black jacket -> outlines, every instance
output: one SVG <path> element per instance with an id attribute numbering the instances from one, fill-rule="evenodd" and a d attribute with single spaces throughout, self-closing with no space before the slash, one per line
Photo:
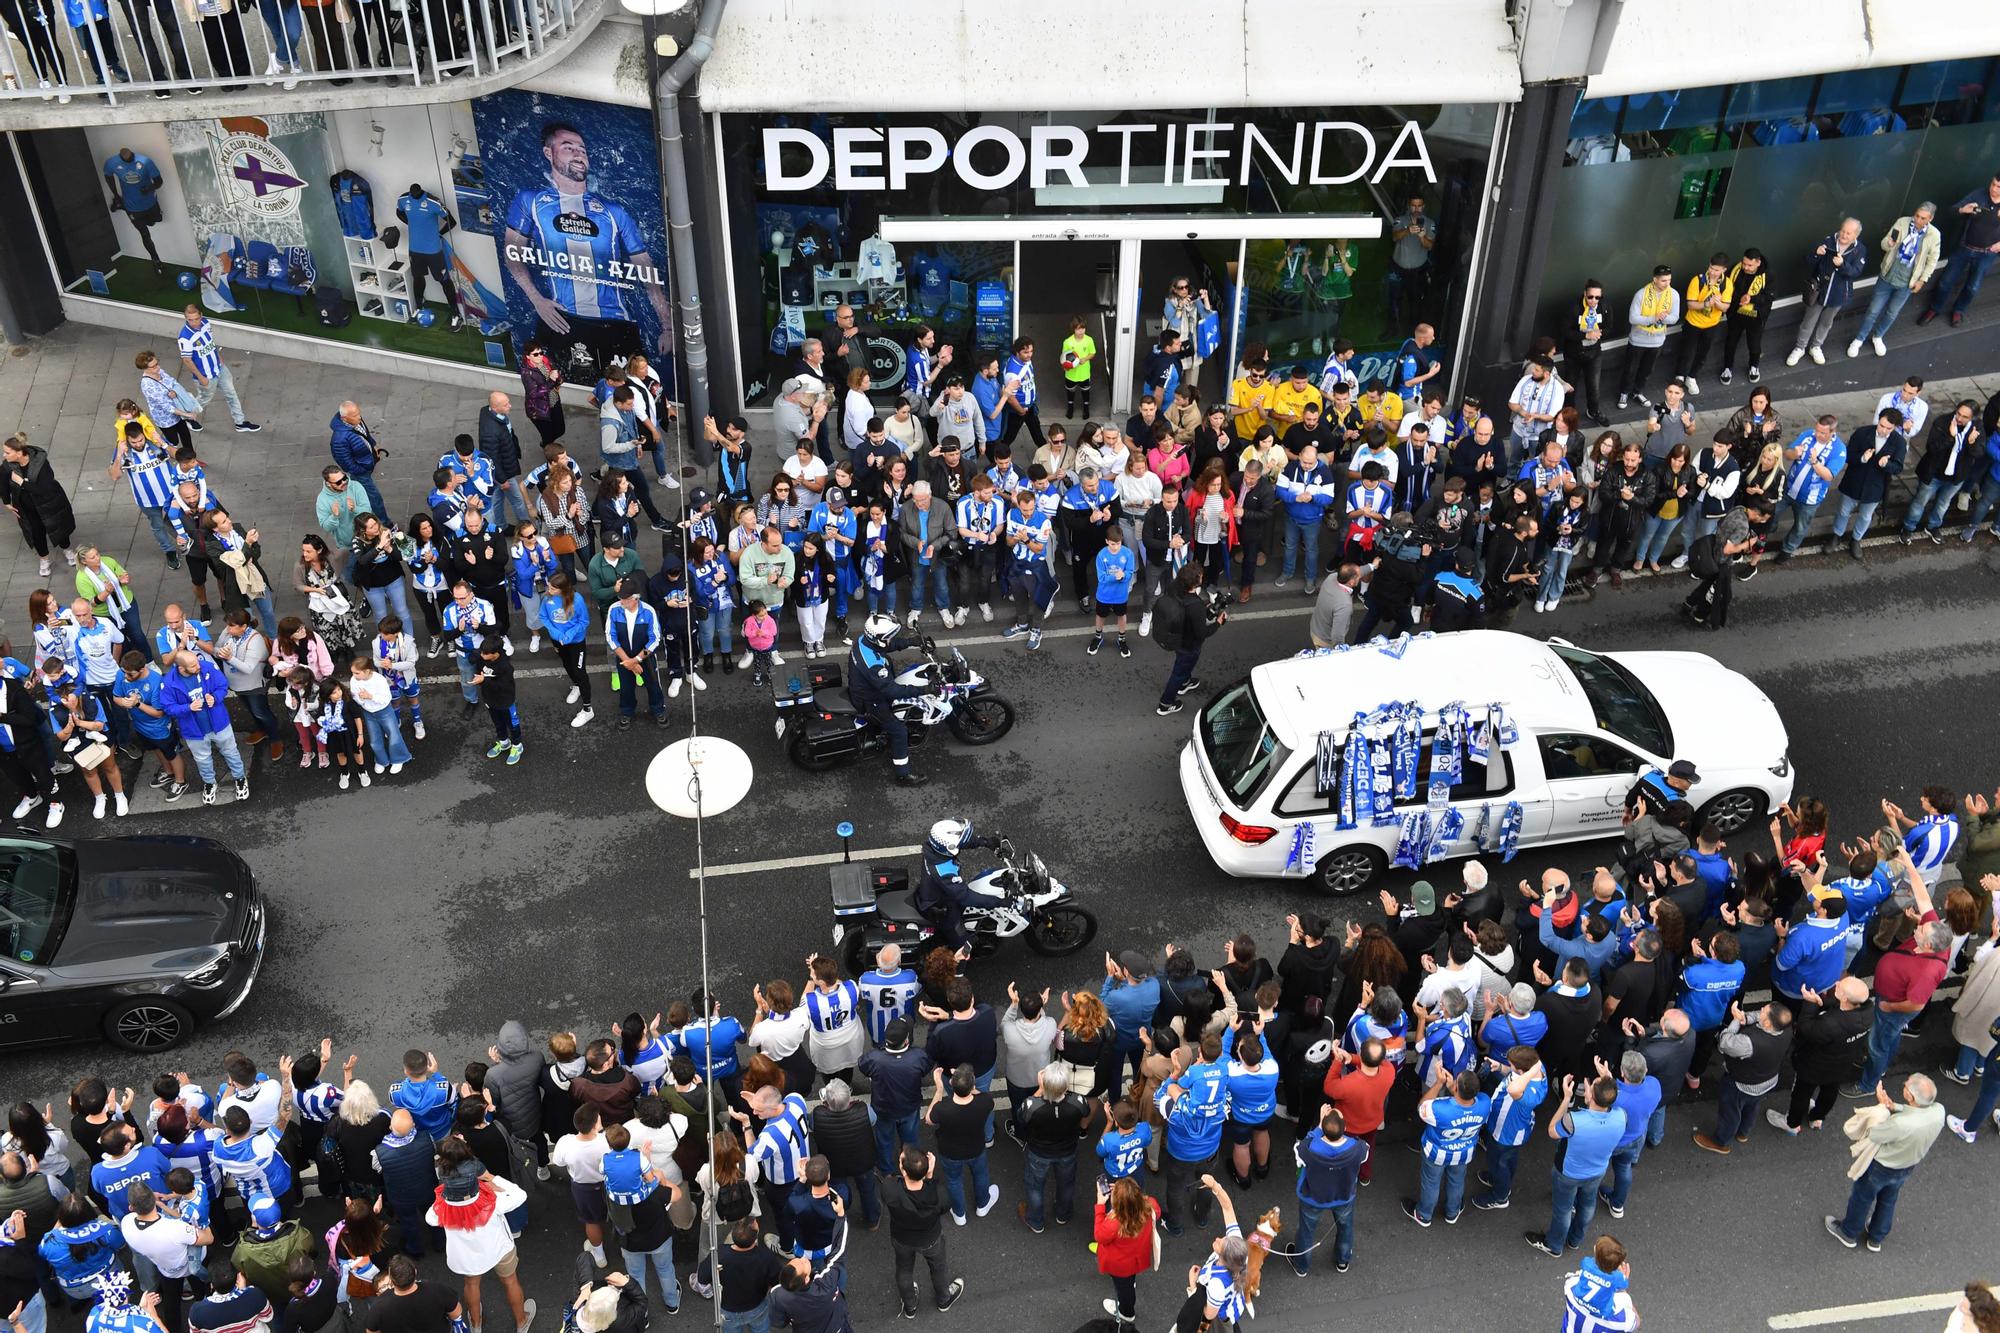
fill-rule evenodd
<path id="1" fill-rule="evenodd" d="M 1177 535 L 1183 539 L 1184 547 L 1191 551 L 1192 541 L 1188 511 L 1184 504 L 1178 504 L 1170 511 L 1162 504 L 1155 504 L 1147 512 L 1142 522 L 1141 533 L 1145 562 L 1150 566 L 1166 565 L 1168 558 L 1170 537 Z"/>
<path id="2" fill-rule="evenodd" d="M 522 456 L 519 440 L 511 425 L 511 418 L 504 419 L 487 406 L 480 410 L 478 421 L 477 447 L 492 460 L 496 481 L 504 482 L 522 474 Z"/>
<path id="3" fill-rule="evenodd" d="M 462 579 L 475 589 L 503 588 L 512 569 L 509 545 L 489 528 L 477 534 L 461 536 L 452 541 L 449 556 L 448 579 L 453 582 Z"/>
<path id="4" fill-rule="evenodd" d="M 74 529 L 75 523 L 69 499 L 50 464 L 47 452 L 40 447 L 27 446 L 25 463 L 0 465 L 0 501 L 24 509 L 32 509 L 51 532 L 66 533 Z"/>
<path id="5" fill-rule="evenodd" d="M 1626 1038 L 1625 1048 L 1639 1051 L 1646 1060 L 1648 1072 L 1658 1078 L 1662 1088 L 1664 1101 L 1671 1102 L 1678 1097 L 1691 1064 L 1697 1039 L 1692 1032 L 1679 1037 L 1667 1035 L 1654 1024 L 1639 1038 Z"/>
<path id="6" fill-rule="evenodd" d="M 1162 645 L 1176 651 L 1196 650 L 1219 626 L 1208 619 L 1205 601 L 1196 593 L 1183 591 L 1177 587 L 1170 597 L 1162 598 L 1156 607 L 1156 633 Z M 1174 612 L 1166 612 L 1165 608 L 1171 604 Z"/>
<path id="7" fill-rule="evenodd" d="M 1955 414 L 1951 416 L 1939 416 L 1931 421 L 1926 438 L 1925 451 L 1916 468 L 1916 476 L 1921 481 L 1963 482 L 1975 473 L 1984 459 L 1983 437 L 1976 422 L 1968 429 L 1967 437 L 1958 447 L 1958 457 L 1953 460 Z"/>
<path id="8" fill-rule="evenodd" d="M 1240 543 L 1248 545 L 1265 530 L 1275 505 L 1275 482 L 1267 473 L 1243 498 L 1238 507 L 1237 518 Z M 1185 504 L 1179 512 L 1186 513 Z"/>
<path id="9" fill-rule="evenodd" d="M 1340 947 L 1331 939 L 1324 939 L 1318 945 L 1289 943 L 1276 968 L 1281 988 L 1279 1008 L 1303 1020 L 1318 1017 L 1318 1013 L 1309 1011 L 1311 1001 L 1318 1001 L 1321 1009 L 1338 984 Z"/>
<path id="10" fill-rule="evenodd" d="M 856 1102 L 839 1112 L 833 1112 L 823 1104 L 813 1108 L 810 1119 L 810 1138 L 815 1151 L 828 1159 L 832 1177 L 837 1180 L 864 1176 L 874 1170 L 876 1149 L 867 1105 Z"/>
<path id="11" fill-rule="evenodd" d="M 1851 1010 L 1809 1008 L 1795 1025 L 1796 1040 L 1793 1050 L 1793 1063 L 1800 1082 L 1813 1084 L 1846 1083 L 1858 1077 L 1867 1055 L 1870 1032 L 1875 1014 L 1875 1004 L 1871 1001 Z"/>

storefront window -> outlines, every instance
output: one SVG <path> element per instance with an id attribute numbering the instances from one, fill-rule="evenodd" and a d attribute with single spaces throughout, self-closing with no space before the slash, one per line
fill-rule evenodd
<path id="1" fill-rule="evenodd" d="M 610 362 L 643 351 L 670 378 L 672 343 L 665 240 L 650 116 L 644 111 L 510 90 L 475 102 L 95 127 L 22 136 L 58 281 L 68 293 L 170 311 L 198 303 L 216 320 L 435 359 L 512 369 L 527 342 L 541 339 L 572 379 L 596 380 Z M 81 182 L 71 166 L 81 156 L 97 169 L 98 179 Z"/>
<path id="2" fill-rule="evenodd" d="M 1585 279 L 1604 281 L 1617 311 L 1655 263 L 1668 263 L 1682 279 L 1718 251 L 1735 256 L 1751 245 L 1765 252 L 1778 296 L 1797 294 L 1810 249 L 1846 215 L 1859 216 L 1871 238 L 1924 198 L 1948 205 L 1988 179 L 1990 161 L 2000 160 L 2000 106 L 1994 98 L 1996 60 L 1981 58 L 1905 67 L 1783 79 L 1662 96 L 1582 100 L 1575 110 L 1541 297 L 1545 326 L 1552 326 Z M 1634 120 L 1641 106 L 1652 106 L 1651 124 L 1667 119 L 1657 109 L 1670 99 L 1677 106 L 1722 106 L 1716 135 L 1700 125 L 1675 131 L 1681 142 L 1666 141 Z M 1708 146 L 1696 148 L 1692 136 L 1705 136 Z"/>
<path id="3" fill-rule="evenodd" d="M 1107 345 L 1098 368 L 1126 398 L 1165 316 L 1167 283 L 1183 275 L 1210 292 L 1212 357 L 1236 358 L 1243 342 L 1265 341 L 1291 355 L 1323 358 L 1338 334 L 1367 346 L 1400 340 L 1395 324 L 1423 316 L 1444 324 L 1463 293 L 1463 264 L 1484 191 L 1495 111 L 1492 107 L 1342 108 L 1174 113 L 1072 113 L 778 117 L 723 116 L 721 172 L 746 406 L 765 406 L 794 367 L 798 349 L 843 304 L 853 306 L 870 361 L 890 374 L 871 377 L 871 394 L 885 406 L 901 393 L 910 340 L 927 323 L 963 365 L 1021 335 L 1036 338 L 1045 390 L 1059 384 L 1054 345 L 1078 317 L 1092 329 L 1131 329 L 1132 357 L 1121 365 Z M 1281 278 L 1283 241 L 1242 242 L 1222 224 L 1173 242 L 1121 230 L 1120 221 L 1165 216 L 1216 219 L 1278 216 L 1360 218 L 1380 223 L 1382 237 L 1347 243 L 1351 281 L 1327 276 L 1325 235 L 1299 237 L 1312 262 Z M 1426 198 L 1437 232 L 1426 289 L 1393 291 L 1389 224 L 1412 194 Z M 954 224 L 991 222 L 1000 239 L 953 239 Z M 1042 233 L 1018 226 L 1038 218 L 1078 220 Z M 1308 267 L 1313 276 L 1302 301 L 1292 300 Z"/>

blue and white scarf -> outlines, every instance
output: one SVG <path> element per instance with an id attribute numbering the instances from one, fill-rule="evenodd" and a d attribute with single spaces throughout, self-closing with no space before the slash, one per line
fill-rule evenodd
<path id="1" fill-rule="evenodd" d="M 1422 717 L 1419 705 L 1409 704 L 1399 709 L 1392 738 L 1392 768 L 1395 798 L 1400 801 L 1413 800 L 1417 794 L 1417 782 L 1421 748 Z"/>
<path id="2" fill-rule="evenodd" d="M 1897 247 L 1897 261 L 1906 265 L 1913 264 L 1929 228 L 1918 228 L 1913 225 L 1905 237 Z"/>

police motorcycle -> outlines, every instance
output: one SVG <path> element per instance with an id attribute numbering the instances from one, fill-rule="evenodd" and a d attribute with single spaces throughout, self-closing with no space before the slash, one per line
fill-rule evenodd
<path id="1" fill-rule="evenodd" d="M 1019 852 L 1010 839 L 1001 837 L 994 849 L 1000 864 L 966 881 L 958 922 L 974 957 L 989 956 L 1006 940 L 1020 936 L 1035 953 L 1050 957 L 1067 957 L 1087 947 L 1097 935 L 1096 915 L 1076 902 L 1070 888 L 1052 876 L 1038 854 Z M 932 946 L 943 947 L 938 926 L 918 909 L 908 870 L 901 866 L 867 865 L 845 862 L 830 868 L 834 914 L 833 935 L 846 976 L 861 976 L 883 944 L 898 943 L 912 966 L 921 966 L 921 958 Z M 960 821 L 941 820 L 935 831 Z"/>
<path id="2" fill-rule="evenodd" d="M 821 772 L 886 751 L 890 740 L 880 724 L 852 701 L 843 685 L 842 669 L 832 662 L 800 662 L 800 671 L 772 681 L 776 732 L 794 763 L 808 772 Z M 965 745 L 981 746 L 995 743 L 1010 731 L 1016 720 L 1015 706 L 969 665 L 958 648 L 942 654 L 933 640 L 925 636 L 918 645 L 922 656 L 896 674 L 896 684 L 923 691 L 912 697 L 893 701 L 892 708 L 907 729 L 908 743 L 913 749 L 941 724 Z"/>

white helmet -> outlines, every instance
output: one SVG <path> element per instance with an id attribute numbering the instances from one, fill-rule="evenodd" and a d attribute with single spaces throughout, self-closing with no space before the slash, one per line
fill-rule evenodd
<path id="1" fill-rule="evenodd" d="M 883 648 L 892 640 L 900 628 L 898 623 L 892 615 L 878 612 L 869 615 L 864 622 L 862 633 L 864 641 L 875 647 Z"/>
<path id="2" fill-rule="evenodd" d="M 948 855 L 956 855 L 971 830 L 969 822 L 961 819 L 949 818 L 935 822 L 929 831 L 929 841 Z"/>

